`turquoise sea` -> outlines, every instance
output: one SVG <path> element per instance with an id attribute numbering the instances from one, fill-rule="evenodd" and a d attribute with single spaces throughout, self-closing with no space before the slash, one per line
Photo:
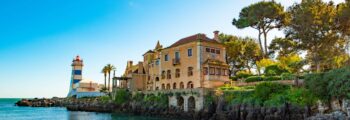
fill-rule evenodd
<path id="1" fill-rule="evenodd" d="M 51 108 L 45 107 L 21 107 L 15 106 L 15 104 L 19 99 L 14 99 L 0 98 L 0 120 L 165 120 L 167 119 L 138 116 L 119 115 L 107 113 L 85 112 L 74 112 L 66 110 L 66 108 L 62 107 L 49 107 Z"/>

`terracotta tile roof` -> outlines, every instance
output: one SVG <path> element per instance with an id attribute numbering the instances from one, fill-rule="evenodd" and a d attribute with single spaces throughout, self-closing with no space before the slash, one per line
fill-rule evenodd
<path id="1" fill-rule="evenodd" d="M 220 45 L 220 43 L 213 39 L 208 38 L 205 34 L 201 34 L 199 33 L 197 34 L 183 38 L 176 42 L 167 48 L 169 48 L 174 47 L 188 43 L 193 42 L 199 40 L 206 42 L 219 43 Z"/>
<path id="2" fill-rule="evenodd" d="M 154 53 L 154 51 L 150 50 L 148 51 L 147 52 L 143 54 L 143 56 L 148 53 Z"/>

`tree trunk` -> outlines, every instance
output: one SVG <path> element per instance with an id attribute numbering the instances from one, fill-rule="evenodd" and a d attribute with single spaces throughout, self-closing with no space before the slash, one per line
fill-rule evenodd
<path id="1" fill-rule="evenodd" d="M 263 28 L 264 41 L 264 45 L 265 53 L 264 58 L 267 58 L 268 56 L 268 52 L 267 47 L 268 49 L 267 44 L 267 34 L 265 30 Z"/>
<path id="2" fill-rule="evenodd" d="M 115 81 L 113 80 L 115 76 L 115 72 L 116 70 L 113 71 L 112 84 L 112 90 L 115 86 Z"/>
<path id="3" fill-rule="evenodd" d="M 261 55 L 265 57 L 264 51 L 262 45 L 261 38 L 261 34 L 262 34 L 259 28 L 259 33 L 258 38 L 260 49 Z"/>
<path id="4" fill-rule="evenodd" d="M 261 74 L 260 69 L 260 67 L 257 67 L 258 76 L 262 75 Z"/>
<path id="5" fill-rule="evenodd" d="M 107 77 L 106 72 L 104 75 L 105 80 L 104 78 L 104 87 L 107 88 L 107 85 L 106 87 L 107 84 L 106 83 L 107 79 L 106 81 Z"/>
<path id="6" fill-rule="evenodd" d="M 249 66 L 249 62 L 247 62 L 246 66 L 247 66 L 249 73 L 251 73 L 251 67 Z"/>
<path id="7" fill-rule="evenodd" d="M 109 71 L 108 76 L 109 76 L 108 83 L 108 91 L 110 91 L 110 76 L 111 76 Z"/>
<path id="8" fill-rule="evenodd" d="M 319 73 L 321 71 L 320 64 L 319 56 L 317 52 L 318 52 L 318 50 L 316 47 L 313 52 L 313 61 L 315 62 L 316 68 L 316 72 Z"/>

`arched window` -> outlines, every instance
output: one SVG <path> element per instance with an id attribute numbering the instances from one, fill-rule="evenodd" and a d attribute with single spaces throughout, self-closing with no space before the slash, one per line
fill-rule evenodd
<path id="1" fill-rule="evenodd" d="M 182 82 L 180 82 L 180 89 L 184 89 L 184 83 Z"/>
<path id="2" fill-rule="evenodd" d="M 187 88 L 193 88 L 193 82 L 191 81 L 190 80 L 187 84 Z"/>
<path id="3" fill-rule="evenodd" d="M 173 83 L 173 89 L 176 89 L 176 83 Z"/>
<path id="4" fill-rule="evenodd" d="M 161 87 L 163 91 L 165 88 L 165 84 L 161 84 L 163 85 Z"/>
<path id="5" fill-rule="evenodd" d="M 168 83 L 166 87 L 166 88 L 168 91 L 171 87 L 169 83 Z"/>
<path id="6" fill-rule="evenodd" d="M 159 77 L 155 77 L 157 78 L 154 80 L 159 81 Z"/>

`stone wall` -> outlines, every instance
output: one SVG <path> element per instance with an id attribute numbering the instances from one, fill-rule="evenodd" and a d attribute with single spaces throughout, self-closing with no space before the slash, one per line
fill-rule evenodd
<path id="1" fill-rule="evenodd" d="M 194 98 L 195 106 L 194 104 L 195 108 L 194 111 L 199 111 L 204 108 L 204 97 L 208 92 L 212 90 L 213 89 L 199 88 L 195 88 L 193 89 L 182 89 L 168 90 L 150 91 L 146 91 L 142 93 L 147 94 L 155 94 L 162 93 L 167 94 L 171 93 L 172 95 L 173 96 L 169 96 L 169 107 L 174 107 L 182 109 L 187 112 L 188 111 L 189 111 L 188 107 L 190 104 L 189 105 L 189 100 L 192 96 Z M 183 99 L 183 105 L 181 106 L 180 107 L 178 103 L 181 98 Z"/>

